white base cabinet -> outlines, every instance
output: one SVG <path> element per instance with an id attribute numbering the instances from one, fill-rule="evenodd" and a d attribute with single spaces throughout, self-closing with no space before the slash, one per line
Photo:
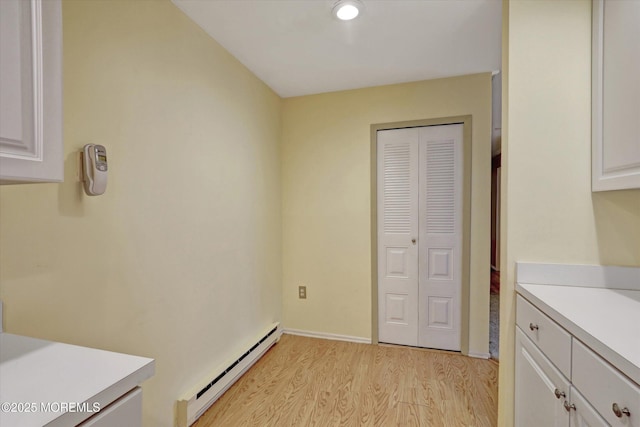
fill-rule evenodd
<path id="1" fill-rule="evenodd" d="M 604 427 L 609 426 L 593 407 L 563 375 L 553 365 L 531 340 L 527 338 L 520 328 L 516 329 L 516 426 L 529 427 L 545 426 L 562 427 Z"/>
<path id="2" fill-rule="evenodd" d="M 522 297 L 517 295 L 515 378 L 515 427 L 537 427 L 541 426 L 566 427 L 640 427 L 640 386 L 620 372 L 574 337 L 569 334 L 550 318 Z"/>

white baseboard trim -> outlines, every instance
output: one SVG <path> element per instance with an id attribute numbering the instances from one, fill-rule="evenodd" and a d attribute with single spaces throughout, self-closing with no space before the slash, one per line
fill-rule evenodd
<path id="1" fill-rule="evenodd" d="M 367 344 L 373 343 L 370 338 L 358 337 L 331 333 L 319 332 L 303 330 L 287 328 L 283 328 L 281 333 L 285 334 L 302 336 L 314 338 L 342 341 Z M 466 355 L 469 357 L 483 359 L 490 359 L 490 353 L 476 352 L 470 352 Z"/>
<path id="2" fill-rule="evenodd" d="M 490 357 L 490 353 L 474 352 L 469 352 L 468 355 L 469 357 L 483 359 L 489 359 Z"/>
<path id="3" fill-rule="evenodd" d="M 310 331 L 295 329 L 283 328 L 283 333 L 286 334 L 302 336 L 323 339 L 352 342 L 357 343 L 371 344 L 371 339 L 369 338 L 359 337 L 337 334 L 321 332 Z"/>

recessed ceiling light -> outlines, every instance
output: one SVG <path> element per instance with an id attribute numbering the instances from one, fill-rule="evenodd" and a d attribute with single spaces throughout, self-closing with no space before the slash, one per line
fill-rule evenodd
<path id="1" fill-rule="evenodd" d="M 340 0 L 335 3 L 332 9 L 332 12 L 335 17 L 341 20 L 346 21 L 351 20 L 357 17 L 360 13 L 362 9 L 362 3 L 357 0 Z"/>

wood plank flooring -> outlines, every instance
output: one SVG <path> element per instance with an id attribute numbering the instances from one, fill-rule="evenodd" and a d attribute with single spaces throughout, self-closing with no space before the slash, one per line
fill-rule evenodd
<path id="1" fill-rule="evenodd" d="M 232 426 L 292 426 L 403 426 L 456 427 L 461 426 L 488 427 L 497 425 L 497 388 L 498 364 L 494 361 L 469 358 L 453 353 L 396 346 L 359 344 L 310 338 L 284 334 L 279 342 L 270 350 L 195 423 L 193 427 Z"/>

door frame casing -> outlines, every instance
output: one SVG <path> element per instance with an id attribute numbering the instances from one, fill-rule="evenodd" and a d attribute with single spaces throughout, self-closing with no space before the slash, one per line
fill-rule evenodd
<path id="1" fill-rule="evenodd" d="M 378 314 L 378 240 L 377 189 L 378 185 L 377 160 L 377 132 L 383 130 L 456 124 L 463 124 L 463 168 L 462 221 L 462 266 L 461 301 L 461 353 L 465 355 L 469 354 L 469 322 L 470 300 L 470 252 L 471 230 L 471 176 L 472 146 L 471 142 L 472 122 L 472 115 L 463 115 L 428 119 L 372 124 L 370 128 L 371 150 L 370 164 L 371 176 L 371 264 L 372 290 L 371 294 L 372 308 L 372 344 L 378 344 Z"/>

